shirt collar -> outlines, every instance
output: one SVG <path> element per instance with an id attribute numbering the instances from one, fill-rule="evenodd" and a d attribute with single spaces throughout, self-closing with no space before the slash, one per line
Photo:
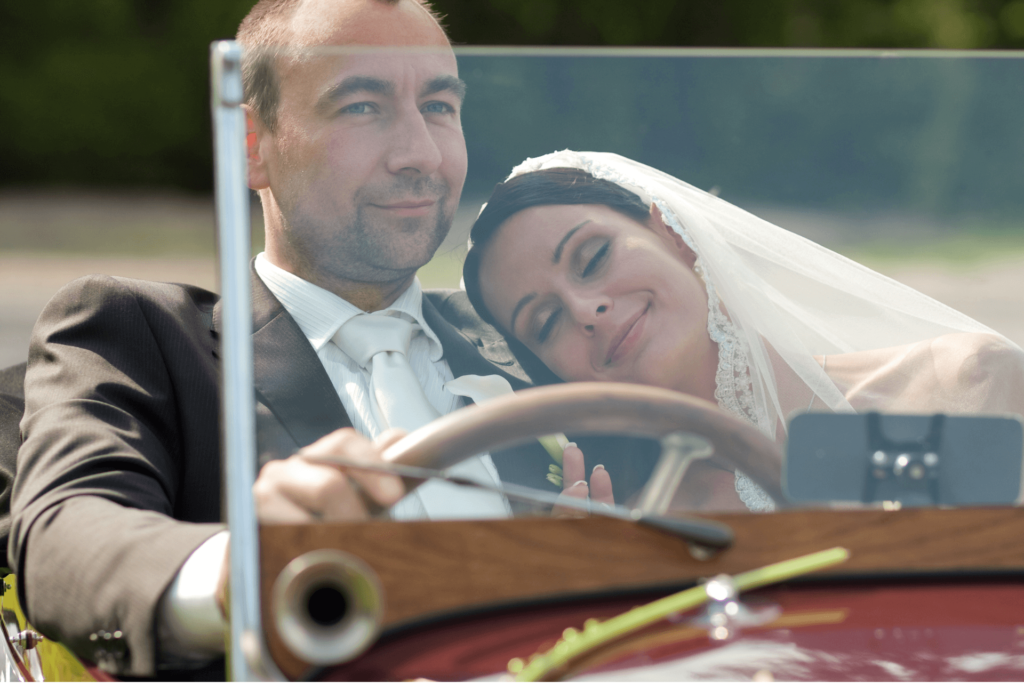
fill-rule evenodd
<path id="1" fill-rule="evenodd" d="M 255 268 L 259 276 L 296 322 L 317 353 L 334 335 L 343 324 L 363 311 L 344 299 L 273 264 L 261 253 L 255 258 Z M 443 357 L 443 349 L 439 339 L 424 319 L 422 309 L 422 288 L 418 278 L 414 278 L 409 287 L 403 291 L 392 305 L 374 314 L 400 315 L 418 323 L 428 340 L 430 359 L 435 362 Z"/>

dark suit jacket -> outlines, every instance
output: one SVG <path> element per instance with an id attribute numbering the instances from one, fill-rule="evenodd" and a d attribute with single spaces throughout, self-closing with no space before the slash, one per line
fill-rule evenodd
<path id="1" fill-rule="evenodd" d="M 147 677 L 155 672 L 154 623 L 158 600 L 190 552 L 222 527 L 218 383 L 219 300 L 214 294 L 196 287 L 90 275 L 63 288 L 45 308 L 33 332 L 27 373 L 24 436 L 14 490 L 9 560 L 18 575 L 22 601 L 31 622 L 43 632 L 116 673 Z M 255 375 L 261 452 L 285 455 L 350 422 L 322 365 L 296 323 L 253 273 Z M 518 390 L 532 382 L 512 356 L 500 335 L 476 316 L 463 292 L 426 292 L 422 313 L 444 346 L 444 355 L 454 374 L 502 374 Z M 540 449 L 534 446 L 536 463 L 526 468 L 520 460 L 495 458 L 500 474 L 520 480 L 519 469 L 542 481 L 548 462 Z M 117 645 L 102 650 L 89 636 L 100 631 L 124 633 Z"/>
<path id="2" fill-rule="evenodd" d="M 24 408 L 24 393 L 23 388 L 26 365 L 22 363 L 0 371 L 0 566 L 6 563 L 8 540 L 10 525 L 10 501 L 16 467 L 16 456 L 21 443 L 19 427 Z"/>

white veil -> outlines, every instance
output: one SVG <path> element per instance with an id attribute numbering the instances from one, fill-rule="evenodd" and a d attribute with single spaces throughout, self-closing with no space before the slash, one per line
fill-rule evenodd
<path id="1" fill-rule="evenodd" d="M 755 423 L 764 433 L 781 442 L 788 414 L 813 406 L 816 411 L 853 412 L 853 407 L 821 367 L 827 356 L 900 346 L 954 333 L 970 332 L 997 335 L 990 328 L 923 294 L 656 169 L 611 153 L 563 151 L 524 161 L 509 176 L 556 167 L 574 167 L 638 193 L 644 201 L 656 203 L 667 222 L 698 255 L 698 272 L 705 280 L 709 296 L 709 333 L 719 345 L 718 398 L 720 406 Z M 1021 349 L 1003 339 L 1017 353 Z"/>

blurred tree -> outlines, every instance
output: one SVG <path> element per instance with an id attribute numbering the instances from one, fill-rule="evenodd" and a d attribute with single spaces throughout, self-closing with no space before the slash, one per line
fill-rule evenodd
<path id="1" fill-rule="evenodd" d="M 0 186 L 43 184 L 172 186 L 206 192 L 212 184 L 208 107 L 207 46 L 213 39 L 229 37 L 254 0 L 0 0 Z M 452 40 L 462 44 L 889 47 L 1024 48 L 1024 0 L 635 0 L 435 0 L 435 7 L 446 16 Z"/>
<path id="2" fill-rule="evenodd" d="M 714 46 L 813 47 L 1024 48 L 1024 0 L 641 0 L 631 3 L 614 0 L 435 0 L 435 7 L 447 15 L 451 35 L 454 41 L 475 44 Z"/>
<path id="3" fill-rule="evenodd" d="M 28 2 L 5 0 L 0 6 L 0 131 L 0 185 L 47 184 L 176 186 L 187 189 L 208 190 L 211 185 L 207 63 L 208 45 L 212 40 L 231 36 L 252 2 L 247 0 L 45 0 Z"/>

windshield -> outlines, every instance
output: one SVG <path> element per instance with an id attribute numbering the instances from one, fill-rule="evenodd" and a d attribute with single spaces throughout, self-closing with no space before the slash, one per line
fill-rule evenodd
<path id="1" fill-rule="evenodd" d="M 530 388 L 572 382 L 642 385 L 656 393 L 632 407 L 579 393 L 587 429 L 494 425 L 495 442 L 447 472 L 481 486 L 430 481 L 391 510 L 390 519 L 441 519 L 546 513 L 561 494 L 557 515 L 594 511 L 772 511 L 786 505 L 783 460 L 793 417 L 802 413 L 1016 415 L 1024 411 L 1020 272 L 1024 251 L 1018 169 L 1024 143 L 1016 115 L 1024 105 L 1019 59 L 993 54 L 612 50 L 439 49 L 253 49 L 246 55 L 248 184 L 260 201 L 252 204 L 257 417 L 260 463 L 289 454 L 336 428 L 350 426 L 374 439 L 395 428 L 411 431 L 474 403 L 484 405 Z M 943 491 L 906 498 L 890 489 L 862 495 L 868 464 L 871 426 L 844 421 L 807 446 L 835 479 L 854 471 L 854 493 L 811 491 L 804 504 L 899 501 L 938 505 L 999 502 Z M 660 438 L 675 430 L 648 425 L 680 394 L 731 421 L 720 426 L 705 414 L 681 420 L 674 458 L 665 459 Z M 454 456 L 407 457 L 393 454 L 407 477 L 438 478 Z M 925 445 L 929 422 L 878 428 L 894 444 L 892 470 L 907 439 Z M 1020 452 L 1010 427 L 1007 458 L 984 476 L 1020 480 Z M 970 471 L 968 456 L 948 454 L 937 441 L 913 457 L 930 454 Z M 720 434 L 730 429 L 750 436 L 734 458 Z M 532 500 L 517 485 L 542 492 Z"/>

